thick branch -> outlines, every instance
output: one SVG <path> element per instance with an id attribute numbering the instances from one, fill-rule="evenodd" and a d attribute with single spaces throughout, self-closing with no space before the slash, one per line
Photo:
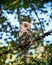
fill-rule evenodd
<path id="1" fill-rule="evenodd" d="M 46 36 L 51 35 L 52 31 L 52 28 L 51 30 L 45 33 L 39 37 L 37 37 L 37 38 L 33 40 L 33 42 L 38 41 L 42 39 Z"/>
<path id="2" fill-rule="evenodd" d="M 18 19 L 21 25 L 22 22 L 22 19 L 20 14 L 20 10 L 21 9 L 17 8 Z"/>

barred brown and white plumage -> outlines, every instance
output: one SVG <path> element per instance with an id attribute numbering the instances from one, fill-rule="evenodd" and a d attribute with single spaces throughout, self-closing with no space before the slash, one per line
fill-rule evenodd
<path id="1" fill-rule="evenodd" d="M 31 28 L 29 23 L 28 22 L 24 22 L 20 25 L 19 38 L 19 42 L 22 47 L 23 50 L 27 50 L 29 45 L 31 42 L 32 38 L 30 30 Z"/>

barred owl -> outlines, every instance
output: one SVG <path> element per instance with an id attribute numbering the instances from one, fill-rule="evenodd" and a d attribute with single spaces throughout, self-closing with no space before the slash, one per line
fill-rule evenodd
<path id="1" fill-rule="evenodd" d="M 30 24 L 27 22 L 23 22 L 20 27 L 19 36 L 19 42 L 22 47 L 23 50 L 27 50 L 29 45 L 31 42 L 32 38 L 30 28 L 31 30 Z"/>

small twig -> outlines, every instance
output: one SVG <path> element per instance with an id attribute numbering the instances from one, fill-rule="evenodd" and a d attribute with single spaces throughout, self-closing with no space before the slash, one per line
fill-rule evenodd
<path id="1" fill-rule="evenodd" d="M 42 33 L 44 34 L 41 22 L 39 17 L 36 11 L 34 10 L 37 10 L 38 9 L 36 5 L 32 3 L 27 0 L 26 1 L 32 6 L 32 10 L 33 8 L 35 13 L 35 14 L 38 19 L 40 26 L 41 24 Z"/>
<path id="2" fill-rule="evenodd" d="M 41 22 L 39 17 L 36 11 L 35 10 L 35 14 L 38 19 L 39 23 L 41 26 L 42 33 L 44 34 Z"/>
<path id="3" fill-rule="evenodd" d="M 17 58 L 21 55 L 23 54 L 24 50 L 20 52 L 17 56 Z"/>
<path id="4" fill-rule="evenodd" d="M 5 6 L 5 10 L 6 9 L 15 4 L 19 1 L 17 0 L 15 1 L 12 2 L 12 4 L 11 2 L 9 6 Z"/>

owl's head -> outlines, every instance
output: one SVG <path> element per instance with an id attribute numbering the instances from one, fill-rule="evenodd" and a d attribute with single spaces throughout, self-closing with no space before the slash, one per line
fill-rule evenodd
<path id="1" fill-rule="evenodd" d="M 31 26 L 30 28 L 30 23 L 26 22 L 22 22 L 21 27 L 23 29 L 25 29 L 28 30 L 26 29 L 30 30 Z"/>

